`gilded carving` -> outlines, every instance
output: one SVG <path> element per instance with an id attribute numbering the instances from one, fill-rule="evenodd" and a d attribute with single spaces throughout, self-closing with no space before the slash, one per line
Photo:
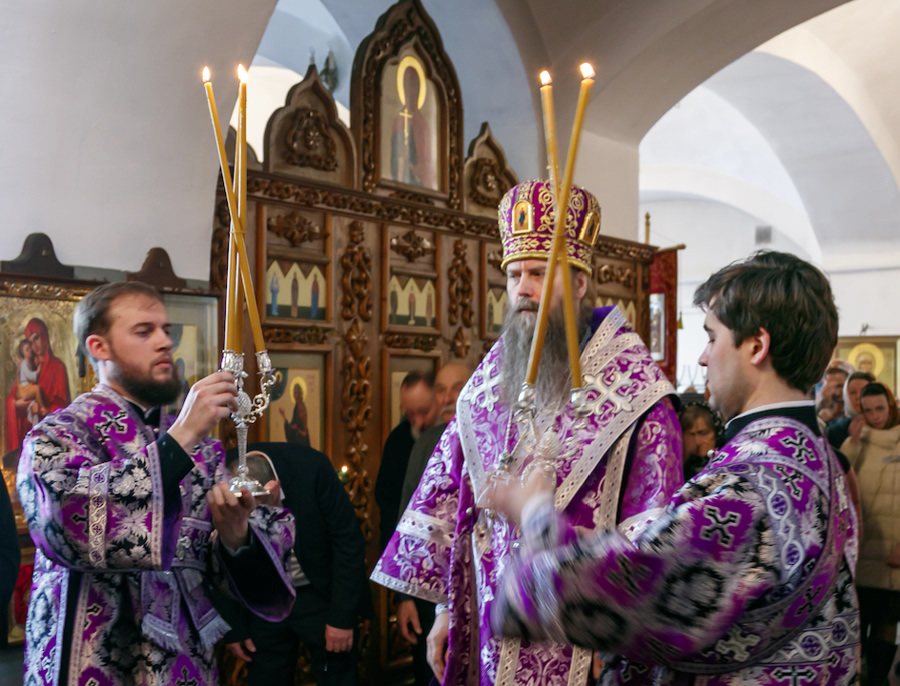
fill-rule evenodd
<path id="1" fill-rule="evenodd" d="M 649 245 L 634 243 L 627 243 L 615 241 L 608 239 L 600 238 L 596 244 L 594 254 L 600 257 L 611 257 L 638 261 L 642 263 L 649 264 L 653 262 L 654 256 L 656 249 Z"/>
<path id="2" fill-rule="evenodd" d="M 403 191 L 401 190 L 390 193 L 389 197 L 401 200 L 420 203 L 430 205 L 434 205 L 433 199 L 425 195 L 409 191 Z"/>
<path id="3" fill-rule="evenodd" d="M 304 243 L 324 239 L 327 235 L 323 228 L 315 224 L 298 211 L 286 215 L 270 217 L 267 222 L 267 230 L 289 241 L 293 247 L 298 247 Z"/>
<path id="4" fill-rule="evenodd" d="M 456 325 L 461 319 L 464 326 L 469 327 L 473 326 L 474 312 L 472 305 L 474 297 L 473 280 L 472 271 L 467 263 L 467 247 L 462 239 L 458 239 L 454 244 L 454 256 L 448 272 L 449 296 L 448 321 L 450 325 Z"/>
<path id="5" fill-rule="evenodd" d="M 425 352 L 430 352 L 436 348 L 437 342 L 437 337 L 420 335 L 416 336 L 401 334 L 386 334 L 384 337 L 384 345 L 389 348 L 412 349 L 419 350 Z"/>
<path id="6" fill-rule="evenodd" d="M 91 288 L 87 286 L 83 287 L 76 287 L 9 280 L 11 281 L 0 281 L 0 294 L 9 296 L 66 300 L 73 300 L 78 299 L 85 295 Z"/>
<path id="7" fill-rule="evenodd" d="M 411 230 L 400 236 L 395 236 L 390 239 L 390 249 L 395 252 L 405 257 L 409 262 L 413 262 L 419 258 L 436 251 L 434 243 L 426 236 L 420 235 L 413 230 Z"/>
<path id="8" fill-rule="evenodd" d="M 283 154 L 285 161 L 298 167 L 307 167 L 323 171 L 335 171 L 338 167 L 336 144 L 329 132 L 328 123 L 320 112 L 308 107 L 295 110 L 285 135 L 285 149 Z"/>

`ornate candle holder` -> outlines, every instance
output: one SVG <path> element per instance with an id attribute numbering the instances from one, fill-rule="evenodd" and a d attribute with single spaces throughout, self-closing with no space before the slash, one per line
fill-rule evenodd
<path id="1" fill-rule="evenodd" d="M 244 354 L 225 349 L 223 353 L 221 368 L 233 374 L 238 390 L 238 410 L 231 415 L 236 427 L 238 442 L 239 465 L 236 474 L 229 483 L 229 490 L 239 497 L 244 487 L 254 496 L 261 496 L 269 494 L 260 483 L 250 476 L 246 462 L 248 426 L 256 421 L 269 406 L 271 388 L 275 381 L 273 368 L 267 350 L 256 352 L 257 365 L 260 377 L 260 392 L 251 399 L 243 387 L 247 375 L 244 369 Z"/>

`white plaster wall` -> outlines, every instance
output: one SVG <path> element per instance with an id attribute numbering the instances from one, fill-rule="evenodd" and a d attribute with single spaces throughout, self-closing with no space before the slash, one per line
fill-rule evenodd
<path id="1" fill-rule="evenodd" d="M 866 268 L 849 271 L 835 272 L 828 272 L 839 311 L 839 336 L 860 336 L 862 324 L 869 324 L 867 335 L 900 335 L 900 308 L 897 303 L 900 292 L 900 268 Z"/>
<path id="2" fill-rule="evenodd" d="M 573 182 L 596 195 L 601 206 L 601 230 L 604 235 L 638 241 L 637 224 L 638 196 L 638 173 L 639 163 L 637 146 L 604 138 L 587 131 L 582 131 Z M 563 176 L 568 143 L 560 140 L 560 175 Z"/>
<path id="3" fill-rule="evenodd" d="M 687 247 L 679 252 L 678 310 L 681 314 L 683 327 L 678 333 L 678 350 L 677 363 L 679 390 L 683 390 L 692 377 L 695 387 L 702 388 L 706 372 L 699 367 L 697 361 L 706 343 L 707 337 L 702 327 L 704 316 L 703 312 L 692 304 L 694 291 L 712 273 L 734 261 L 744 259 L 757 249 L 764 248 L 789 252 L 808 260 L 809 255 L 777 228 L 773 227 L 772 242 L 764 247 L 755 245 L 755 228 L 766 223 L 760 219 L 728 205 L 701 199 L 675 199 L 669 200 L 642 202 L 640 206 L 640 230 L 643 237 L 643 222 L 646 211 L 651 215 L 650 243 L 662 248 L 683 243 Z"/>

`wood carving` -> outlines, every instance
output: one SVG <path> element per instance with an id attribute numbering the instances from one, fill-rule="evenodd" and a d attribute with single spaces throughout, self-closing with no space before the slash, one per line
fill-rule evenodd
<path id="1" fill-rule="evenodd" d="M 350 130 L 340 121 L 332 95 L 322 82 L 314 64 L 310 66 L 303 80 L 291 88 L 286 97 L 284 106 L 276 110 L 268 120 L 264 137 L 264 171 L 297 177 L 305 177 L 352 188 L 356 187 L 356 150 Z"/>
<path id="2" fill-rule="evenodd" d="M 656 250 L 654 246 L 615 239 L 601 236 L 598 240 L 594 252 L 595 256 L 602 257 L 611 257 L 637 261 L 646 264 L 652 264 Z"/>
<path id="3" fill-rule="evenodd" d="M 74 279 L 74 267 L 61 264 L 56 256 L 51 239 L 45 233 L 33 233 L 26 236 L 20 255 L 12 260 L 0 262 L 0 271 L 17 274 L 55 278 Z"/>
<path id="4" fill-rule="evenodd" d="M 248 175 L 248 194 L 297 204 L 309 208 L 331 209 L 375 220 L 422 226 L 469 236 L 491 238 L 499 241 L 499 232 L 497 220 L 474 216 L 435 207 L 415 206 L 394 198 L 358 193 L 336 189 L 296 184 L 274 176 L 250 171 Z"/>
<path id="5" fill-rule="evenodd" d="M 473 326 L 474 312 L 472 305 L 474 297 L 473 280 L 473 273 L 467 262 L 467 246 L 461 238 L 454 242 L 454 256 L 448 272 L 449 296 L 448 321 L 450 325 L 456 325 L 461 319 L 464 326 L 469 327 Z"/>
<path id="6" fill-rule="evenodd" d="M 227 202 L 224 198 L 224 188 L 220 186 L 221 191 L 220 195 L 222 199 L 217 202 L 215 212 L 213 234 L 211 248 L 210 281 L 210 291 L 224 291 L 226 287 L 227 275 L 228 251 L 230 232 L 230 215 Z"/>
<path id="7" fill-rule="evenodd" d="M 503 271 L 502 267 L 501 267 L 503 256 L 502 250 L 496 250 L 487 252 L 486 257 L 486 263 L 490 266 L 494 267 L 498 271 L 502 273 Z"/>
<path id="8" fill-rule="evenodd" d="M 87 283 L 80 285 L 26 282 L 23 281 L 0 279 L 0 295 L 43 299 L 76 300 L 82 297 L 93 288 L 93 284 Z"/>
<path id="9" fill-rule="evenodd" d="M 267 229 L 274 234 L 287 240 L 294 247 L 298 247 L 304 243 L 323 239 L 327 237 L 326 231 L 321 227 L 316 225 L 298 211 L 285 215 L 270 217 L 267 221 Z"/>
<path id="10" fill-rule="evenodd" d="M 425 352 L 430 352 L 436 348 L 438 340 L 437 336 L 429 336 L 421 335 L 417 336 L 401 334 L 386 334 L 384 337 L 384 345 L 390 348 L 409 349 L 413 349 Z"/>
<path id="11" fill-rule="evenodd" d="M 314 326 L 296 329 L 280 328 L 265 328 L 262 332 L 267 343 L 284 344 L 319 345 L 325 345 L 328 341 L 329 333 L 329 329 Z"/>
<path id="12" fill-rule="evenodd" d="M 460 326 L 451 344 L 451 350 L 457 358 L 465 358 L 471 346 L 470 342 L 464 328 Z"/>
<path id="13" fill-rule="evenodd" d="M 620 284 L 630 290 L 635 290 L 637 285 L 637 280 L 635 272 L 632 268 L 624 266 L 615 266 L 604 264 L 595 269 L 594 277 L 597 284 L 602 285 L 612 282 Z"/>
<path id="14" fill-rule="evenodd" d="M 494 217 L 504 194 L 518 183 L 516 175 L 508 165 L 502 148 L 493 136 L 488 123 L 484 122 L 478 135 L 470 144 L 464 170 L 464 179 L 466 191 L 467 210 L 477 212 Z"/>
<path id="15" fill-rule="evenodd" d="M 373 33 L 362 41 L 355 56 L 351 85 L 351 110 L 355 113 L 352 122 L 355 139 L 360 153 L 363 190 L 371 192 L 378 183 L 378 163 L 379 95 L 381 76 L 389 60 L 394 59 L 407 44 L 414 43 L 429 76 L 434 82 L 444 101 L 446 156 L 440 176 L 446 179 L 447 205 L 455 210 L 461 208 L 462 186 L 462 102 L 458 80 L 452 64 L 444 51 L 441 38 L 434 24 L 418 0 L 402 0 L 381 15 Z"/>
<path id="16" fill-rule="evenodd" d="M 364 433 L 372 412 L 372 387 L 371 383 L 372 363 L 367 351 L 368 338 L 361 323 L 369 321 L 372 315 L 371 276 L 372 257 L 364 245 L 364 228 L 361 222 L 352 222 L 350 227 L 348 244 L 341 259 L 342 273 L 342 319 L 349 324 L 343 339 L 345 351 L 341 363 L 342 391 L 341 396 L 342 404 L 341 415 L 348 437 L 344 456 L 348 467 L 348 479 L 345 486 L 360 522 L 366 542 L 372 538 L 373 530 L 368 514 L 370 484 L 363 467 L 368 453 L 368 447 L 364 439 Z"/>
<path id="17" fill-rule="evenodd" d="M 426 236 L 420 235 L 413 230 L 411 230 L 400 236 L 395 236 L 390 239 L 390 249 L 406 258 L 409 262 L 413 262 L 417 259 L 430 253 L 432 254 L 436 251 L 436 247 L 432 241 Z"/>
<path id="18" fill-rule="evenodd" d="M 396 191 L 389 194 L 389 197 L 401 200 L 420 203 L 430 205 L 434 205 L 434 200 L 427 196 L 409 191 Z"/>
<path id="19" fill-rule="evenodd" d="M 349 238 L 350 242 L 341 259 L 342 273 L 342 286 L 343 292 L 341 313 L 344 320 L 349 321 L 356 315 L 364 322 L 370 321 L 373 309 L 371 293 L 372 287 L 372 257 L 369 251 L 362 245 L 364 238 L 364 228 L 362 222 L 356 221 L 350 224 Z"/>
<path id="20" fill-rule="evenodd" d="M 338 167 L 337 146 L 330 134 L 328 125 L 322 114 L 311 108 L 305 107 L 295 111 L 291 117 L 285 136 L 283 155 L 284 160 L 297 167 L 307 167 L 323 171 L 335 171 Z"/>
<path id="21" fill-rule="evenodd" d="M 151 285 L 160 290 L 168 288 L 175 289 L 183 289 L 187 287 L 187 280 L 179 277 L 174 272 L 169 255 L 165 249 L 160 247 L 154 247 L 149 251 L 140 271 L 134 273 L 126 272 L 126 281 L 139 281 Z"/>

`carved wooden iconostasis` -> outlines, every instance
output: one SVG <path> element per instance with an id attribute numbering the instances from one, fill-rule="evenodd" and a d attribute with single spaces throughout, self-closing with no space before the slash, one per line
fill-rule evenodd
<path id="1" fill-rule="evenodd" d="M 445 362 L 461 359 L 474 367 L 499 335 L 507 303 L 496 212 L 500 199 L 518 180 L 486 123 L 464 150 L 463 109 L 457 77 L 436 28 L 417 0 L 404 0 L 387 11 L 357 50 L 351 77 L 351 130 L 338 119 L 336 106 L 313 66 L 267 123 L 261 170 L 249 169 L 247 245 L 265 337 L 279 375 L 269 411 L 250 438 L 301 441 L 326 452 L 342 475 L 367 541 L 367 566 L 370 571 L 377 560 L 379 515 L 372 493 L 386 436 L 399 419 L 398 392 L 403 376 L 413 369 L 437 369 Z M 597 304 L 618 304 L 645 339 L 649 331 L 648 298 L 654 247 L 601 237 L 595 251 Z M 363 634 L 361 668 L 366 683 L 395 683 L 410 675 L 409 647 L 397 633 L 390 594 L 384 588 L 372 585 L 377 617 Z M 214 219 L 210 288 L 225 288 L 229 217 L 221 180 Z M 249 328 L 245 326 L 245 349 L 250 349 Z"/>

